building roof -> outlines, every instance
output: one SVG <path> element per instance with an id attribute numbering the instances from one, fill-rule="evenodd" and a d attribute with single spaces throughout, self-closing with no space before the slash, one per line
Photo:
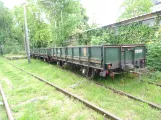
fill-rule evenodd
<path id="1" fill-rule="evenodd" d="M 98 27 L 91 29 L 86 30 L 80 33 L 77 34 L 80 34 L 94 30 L 102 28 L 113 27 L 121 26 L 122 25 L 129 24 L 142 21 L 150 19 L 156 17 L 156 14 L 157 16 L 160 12 L 161 14 L 161 10 L 159 11 L 157 11 L 146 14 L 140 15 L 136 17 L 134 17 L 124 20 L 117 22 L 107 25 L 99 27 Z"/>

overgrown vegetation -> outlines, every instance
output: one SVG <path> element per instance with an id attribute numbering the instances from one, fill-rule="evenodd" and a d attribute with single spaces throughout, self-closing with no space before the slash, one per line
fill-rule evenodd
<path id="1" fill-rule="evenodd" d="M 85 14 L 85 10 L 80 3 L 80 1 L 76 0 L 43 0 L 45 1 L 39 0 L 39 2 L 38 2 L 45 11 L 46 15 L 51 27 L 52 33 L 53 44 L 50 45 L 52 46 L 56 45 L 55 44 L 60 46 L 63 45 L 63 41 L 67 40 L 67 39 L 70 35 L 83 30 L 87 29 L 87 24 L 88 18 Z"/>
<path id="2" fill-rule="evenodd" d="M 148 50 L 147 57 L 147 64 L 155 70 L 161 70 L 161 41 L 157 41 L 159 42 L 153 42 L 149 44 L 151 45 L 147 45 Z"/>
<path id="3" fill-rule="evenodd" d="M 87 22 L 88 18 L 85 14 L 85 10 L 82 5 L 81 5 L 79 0 L 43 0 L 45 1 L 39 0 L 28 0 L 27 7 L 27 19 L 29 31 L 30 45 L 31 48 L 36 47 L 43 47 L 59 45 L 60 46 L 64 45 L 64 41 L 71 35 L 77 32 L 85 30 L 88 26 Z M 25 46 L 24 43 L 24 16 L 23 5 L 14 7 L 15 8 L 11 10 L 5 7 L 3 3 L 0 0 L 0 8 L 1 12 L 0 23 L 1 28 L 0 29 L 0 44 L 2 44 L 3 50 L 5 54 L 8 53 L 19 53 L 20 51 L 24 51 Z"/>
<path id="4" fill-rule="evenodd" d="M 22 35 L 17 32 L 16 31 L 17 28 L 13 26 L 14 22 L 13 24 L 13 18 L 12 14 L 10 10 L 4 6 L 4 5 L 0 0 L 0 15 L 1 13 L 0 18 L 0 46 L 1 44 L 3 48 L 3 52 L 5 53 L 12 52 L 14 53 L 18 51 L 22 50 L 22 45 L 19 45 L 22 43 L 23 39 L 17 39 Z"/>
<path id="5" fill-rule="evenodd" d="M 93 120 L 97 119 L 102 120 L 105 118 L 101 115 L 88 108 L 80 102 L 68 97 L 61 93 L 57 91 L 53 88 L 38 80 L 19 70 L 18 70 L 5 62 L 4 59 L 0 59 L 0 67 L 1 65 L 0 74 L 0 82 L 3 86 L 6 95 L 10 106 L 11 108 L 14 119 L 19 120 L 72 120 Z M 2 116 L 6 116 L 5 115 L 3 110 L 0 105 L 0 119 L 3 120 L 7 120 L 7 118 Z M 1 97 L 0 100 L 1 102 Z"/>
<path id="6" fill-rule="evenodd" d="M 142 99 L 148 101 L 150 101 L 159 105 L 161 105 L 161 88 L 154 85 L 149 84 L 146 82 L 155 82 L 160 84 L 161 82 L 161 76 L 159 70 L 158 72 L 154 72 L 150 71 L 145 74 L 144 74 L 140 77 L 133 74 L 125 74 L 121 76 L 116 74 L 114 82 L 109 79 L 111 78 L 101 79 L 102 78 L 96 79 L 96 81 L 101 83 L 106 86 L 110 86 L 118 90 L 124 91 L 125 92 Z M 143 82 L 139 80 L 143 80 L 145 82 Z"/>
<path id="7" fill-rule="evenodd" d="M 109 28 L 107 27 L 96 29 L 89 31 L 83 33 L 78 35 L 73 36 L 73 40 L 77 40 L 78 42 L 78 44 L 85 45 L 94 45 L 113 44 L 146 44 L 147 48 L 147 64 L 155 69 L 160 70 L 161 70 L 161 64 L 160 60 L 161 52 L 160 42 L 161 44 L 160 29 L 160 25 L 158 21 L 160 21 L 160 16 L 157 16 L 156 19 L 156 23 L 155 21 L 154 26 L 150 26 L 147 24 L 139 23 L 135 23 L 127 25 L 125 25 L 115 28 Z"/>
<path id="8" fill-rule="evenodd" d="M 118 21 L 119 21 L 130 18 L 138 16 L 144 14 L 151 12 L 151 8 L 153 5 L 152 0 L 124 0 L 120 7 L 121 10 L 123 11 L 121 15 L 118 19 Z"/>
<path id="9" fill-rule="evenodd" d="M 142 43 L 147 45 L 147 64 L 155 69 L 159 70 L 161 69 L 160 64 L 161 48 L 159 47 L 160 43 L 160 15 L 156 16 L 156 21 L 153 26 L 148 25 L 140 22 L 113 28 L 104 27 L 99 29 L 95 29 L 90 31 L 81 33 L 82 34 L 77 34 L 89 28 L 89 25 L 87 24 L 88 18 L 85 10 L 78 0 L 28 0 L 27 11 L 28 25 L 29 29 L 30 45 L 31 48 L 36 47 L 51 47 L 55 46 L 78 45 L 91 45 L 114 44 L 137 44 Z M 1 12 L 2 14 L 0 18 L 1 23 L 0 44 L 3 44 L 4 53 L 19 53 L 24 50 L 24 27 L 23 6 L 16 7 L 12 10 L 7 9 L 0 1 Z M 153 5 L 151 1 L 149 0 L 144 1 L 140 0 L 125 0 L 120 7 L 124 9 L 124 11 L 118 19 L 120 20 L 125 19 L 150 12 Z M 70 41 L 69 45 L 66 41 Z"/>
<path id="10" fill-rule="evenodd" d="M 19 60 L 17 61 L 13 61 L 12 63 L 17 66 L 22 68 L 49 81 L 54 84 L 71 92 L 80 96 L 80 97 L 85 99 L 116 115 L 121 117 L 123 119 L 128 119 L 126 118 L 133 119 L 147 119 L 151 118 L 153 120 L 157 119 L 161 119 L 160 111 L 157 110 L 152 108 L 146 104 L 144 104 L 140 102 L 134 101 L 126 97 L 121 96 L 117 94 L 115 94 L 111 91 L 95 84 L 86 79 L 87 78 L 77 76 L 73 74 L 73 73 L 69 71 L 65 71 L 59 67 L 55 65 L 51 65 L 42 61 L 36 60 L 32 60 L 32 64 L 28 64 L 26 60 Z M 159 91 L 161 88 L 153 86 L 149 86 L 146 84 L 142 84 L 136 80 L 132 79 L 126 77 L 127 81 L 129 80 L 129 84 L 135 83 L 133 85 L 138 85 L 138 89 L 137 90 L 137 86 L 135 87 L 136 91 L 144 89 L 143 91 L 136 92 L 136 95 L 139 96 L 143 97 L 147 100 L 156 102 L 157 103 L 161 104 L 160 99 L 161 99 Z M 122 80 L 117 79 L 114 85 L 122 86 L 122 90 L 124 85 L 127 85 L 122 83 Z M 108 82 L 107 84 L 112 84 L 112 80 L 108 80 L 106 79 L 101 81 Z M 126 90 L 135 90 L 131 86 Z M 151 114 L 147 114 L 148 111 L 151 111 Z M 148 94 L 150 96 L 145 96 Z M 145 87 L 146 89 L 143 88 Z M 153 94 L 156 93 L 158 94 Z"/>

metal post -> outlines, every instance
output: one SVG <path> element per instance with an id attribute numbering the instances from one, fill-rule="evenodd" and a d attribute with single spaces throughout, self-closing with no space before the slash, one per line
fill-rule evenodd
<path id="1" fill-rule="evenodd" d="M 0 42 L 0 57 L 2 55 L 2 51 L 1 44 Z"/>
<path id="2" fill-rule="evenodd" d="M 3 46 L 0 42 L 0 56 L 3 56 Z"/>
<path id="3" fill-rule="evenodd" d="M 25 34 L 23 35 L 24 39 L 24 46 L 26 54 L 27 56 L 27 48 L 26 44 L 27 46 L 26 41 L 26 35 Z M 25 25 L 24 28 L 25 30 Z"/>
<path id="4" fill-rule="evenodd" d="M 27 20 L 26 7 L 26 3 L 24 3 L 24 15 L 25 29 L 25 34 L 26 48 L 28 60 L 28 63 L 32 62 L 30 60 L 30 51 L 29 40 L 28 33 Z"/>

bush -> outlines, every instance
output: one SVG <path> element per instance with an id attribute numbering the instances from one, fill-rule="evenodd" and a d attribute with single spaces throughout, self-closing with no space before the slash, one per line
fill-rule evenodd
<path id="1" fill-rule="evenodd" d="M 153 68 L 159 70 L 161 70 L 161 42 L 157 41 L 159 42 L 153 42 L 147 45 L 147 50 L 148 48 L 147 55 L 147 65 L 148 65 Z"/>
<path id="2" fill-rule="evenodd" d="M 22 52 L 23 50 L 24 52 L 23 46 L 19 44 L 19 43 L 15 41 L 7 40 L 3 47 L 3 54 L 11 54 L 9 53 L 14 54 L 18 54 Z"/>

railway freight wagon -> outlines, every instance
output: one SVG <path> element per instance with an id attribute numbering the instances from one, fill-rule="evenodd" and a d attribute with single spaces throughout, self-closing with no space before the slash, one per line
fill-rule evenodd
<path id="1" fill-rule="evenodd" d="M 75 66 L 77 66 L 85 76 L 88 76 L 92 78 L 97 74 L 98 74 L 103 77 L 112 74 L 120 72 L 133 70 L 135 68 L 144 68 L 146 63 L 145 64 L 146 56 L 146 48 L 144 44 L 134 44 L 132 45 L 111 45 L 91 46 L 83 46 L 67 47 L 63 47 L 49 48 L 45 49 L 39 48 L 33 49 L 32 56 L 41 58 L 47 61 L 53 62 L 54 61 L 58 63 L 59 65 L 64 66 L 68 64 Z"/>

